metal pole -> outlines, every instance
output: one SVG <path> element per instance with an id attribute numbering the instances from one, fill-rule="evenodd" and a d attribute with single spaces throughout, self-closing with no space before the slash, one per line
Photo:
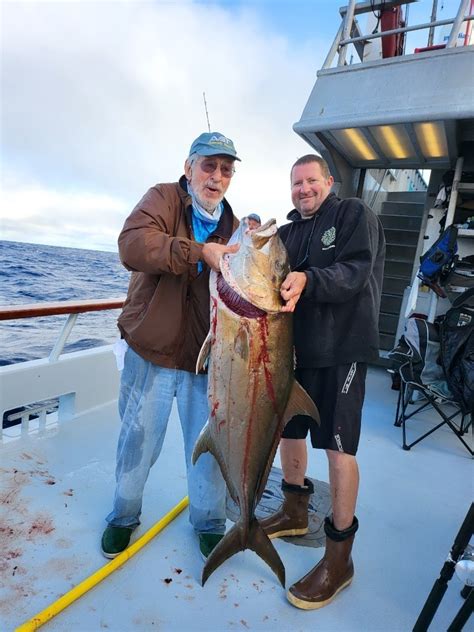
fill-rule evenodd
<path id="1" fill-rule="evenodd" d="M 323 64 L 322 69 L 325 69 L 330 67 L 337 51 L 340 43 L 344 25 L 344 21 L 341 21 L 339 28 L 332 45 Z"/>
<path id="2" fill-rule="evenodd" d="M 450 48 L 455 46 L 460 28 L 465 16 L 467 9 L 468 4 L 471 0 L 461 0 L 459 8 L 451 30 L 451 33 L 446 47 Z"/>
<path id="3" fill-rule="evenodd" d="M 358 184 L 357 188 L 356 197 L 363 199 L 363 193 L 367 169 L 365 168 L 361 168 L 359 174 Z"/>
<path id="4" fill-rule="evenodd" d="M 352 28 L 354 17 L 355 8 L 356 0 L 350 0 L 344 22 L 344 27 L 342 37 L 343 40 L 347 40 L 350 36 Z M 338 66 L 345 66 L 345 61 L 347 49 L 346 45 L 341 47 L 339 55 Z"/>
<path id="5" fill-rule="evenodd" d="M 455 168 L 449 203 L 447 213 L 446 212 L 445 229 L 453 223 L 454 216 L 457 203 L 458 191 L 459 182 L 461 181 L 464 157 L 458 157 Z"/>
<path id="6" fill-rule="evenodd" d="M 60 355 L 69 336 L 74 326 L 78 316 L 77 312 L 69 315 L 68 319 L 66 322 L 61 333 L 54 346 L 48 359 L 49 362 L 53 362 L 57 360 Z"/>
<path id="7" fill-rule="evenodd" d="M 409 27 L 409 16 L 410 4 L 406 4 L 405 7 L 405 27 Z M 404 34 L 403 43 L 403 55 L 405 55 L 406 48 L 407 38 L 406 34 Z"/>
<path id="8" fill-rule="evenodd" d="M 472 503 L 457 535 L 447 560 L 442 567 L 439 578 L 435 582 L 431 591 L 417 620 L 413 628 L 413 632 L 426 632 L 446 591 L 448 582 L 453 576 L 456 563 L 463 553 L 474 531 L 474 505 Z"/>
<path id="9" fill-rule="evenodd" d="M 419 25 L 398 28 L 387 31 L 374 33 L 356 37 L 341 41 L 341 46 L 360 41 L 366 41 L 394 34 L 426 29 L 431 26 L 435 27 L 449 24 L 453 24 L 454 20 L 452 17 L 451 19 L 441 20 L 431 24 L 430 22 Z M 474 20 L 474 15 L 469 15 L 462 19 L 467 21 Z"/>
<path id="10" fill-rule="evenodd" d="M 436 21 L 437 15 L 437 8 L 438 0 L 433 0 L 432 12 L 431 17 L 431 21 L 432 23 Z M 433 45 L 434 35 L 434 27 L 430 27 L 427 46 L 429 47 Z"/>

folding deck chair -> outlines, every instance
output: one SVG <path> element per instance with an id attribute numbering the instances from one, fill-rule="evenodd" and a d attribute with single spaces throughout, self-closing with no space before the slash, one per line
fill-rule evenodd
<path id="1" fill-rule="evenodd" d="M 449 427 L 473 457 L 474 451 L 463 438 L 470 427 L 474 440 L 473 412 L 466 409 L 465 404 L 450 391 L 444 377 L 443 370 L 439 363 L 440 346 L 438 328 L 424 319 L 414 317 L 407 321 L 405 332 L 398 344 L 389 354 L 395 365 L 394 370 L 400 375 L 400 388 L 395 418 L 395 426 L 402 427 L 403 449 L 408 450 L 443 426 Z M 439 421 L 436 425 L 409 443 L 407 439 L 407 421 L 411 419 L 424 410 L 432 410 Z"/>
<path id="2" fill-rule="evenodd" d="M 415 445 L 443 426 L 448 426 L 458 438 L 471 455 L 474 456 L 474 451 L 464 439 L 463 435 L 471 428 L 471 433 L 474 439 L 473 417 L 472 413 L 464 411 L 462 405 L 451 396 L 445 395 L 413 379 L 413 364 L 409 361 L 398 368 L 400 376 L 400 388 L 394 425 L 402 428 L 402 446 L 404 450 L 409 450 Z M 409 443 L 407 441 L 407 421 L 413 418 L 422 411 L 430 408 L 439 416 L 440 420 L 435 426 Z M 414 394 L 420 394 L 419 399 Z"/>

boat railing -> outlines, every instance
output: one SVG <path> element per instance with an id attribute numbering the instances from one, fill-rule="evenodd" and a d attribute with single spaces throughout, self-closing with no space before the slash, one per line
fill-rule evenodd
<path id="1" fill-rule="evenodd" d="M 383 9 L 388 9 L 403 5 L 408 5 L 417 0 L 399 0 L 379 2 L 362 2 L 358 3 L 354 0 L 350 0 L 347 6 L 340 9 L 342 21 L 333 43 L 321 69 L 329 69 L 338 53 L 337 67 L 346 65 L 347 50 L 351 44 L 356 45 L 361 62 L 363 58 L 362 45 L 369 41 L 384 37 L 415 31 L 429 29 L 430 33 L 429 41 L 432 41 L 432 35 L 436 27 L 452 24 L 450 34 L 445 48 L 453 48 L 456 44 L 458 33 L 463 22 L 474 20 L 474 15 L 466 15 L 470 0 L 461 0 L 456 15 L 452 18 L 440 20 L 432 19 L 436 12 L 433 12 L 431 21 L 416 25 L 408 25 L 398 28 L 374 33 L 362 34 L 354 16 Z"/>
<path id="2" fill-rule="evenodd" d="M 118 374 L 110 345 L 61 355 L 65 344 L 79 314 L 116 309 L 123 307 L 124 298 L 110 298 L 112 299 L 67 301 L 6 306 L 0 306 L 0 321 L 38 317 L 64 315 L 68 317 L 48 358 L 0 366 L 0 444 L 30 433 L 41 432 L 50 427 L 69 420 L 116 400 L 118 389 Z"/>
<path id="3" fill-rule="evenodd" d="M 125 298 L 108 298 L 110 299 L 92 300 L 84 300 L 53 302 L 6 306 L 0 306 L 0 321 L 67 314 L 68 317 L 58 338 L 48 358 L 49 363 L 57 360 L 61 354 L 80 313 L 94 312 L 122 308 Z"/>

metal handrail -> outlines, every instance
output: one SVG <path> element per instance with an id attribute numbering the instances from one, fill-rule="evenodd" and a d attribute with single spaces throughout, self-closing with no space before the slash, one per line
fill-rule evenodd
<path id="1" fill-rule="evenodd" d="M 48 358 L 49 362 L 57 361 L 63 350 L 66 342 L 75 324 L 79 314 L 83 313 L 108 310 L 121 308 L 124 304 L 125 298 L 113 298 L 109 299 L 68 301 L 6 306 L 0 306 L 0 321 L 44 316 L 63 315 L 67 314 L 68 318 Z"/>
<path id="2" fill-rule="evenodd" d="M 87 313 L 85 312 L 100 311 L 122 308 L 125 298 L 116 298 L 93 300 L 79 300 L 71 301 L 51 302 L 6 306 L 7 305 L 0 306 L 0 320 L 8 320 L 55 315 Z"/>
<path id="3" fill-rule="evenodd" d="M 351 43 L 362 41 L 366 41 L 405 32 L 427 29 L 427 28 L 447 25 L 455 23 L 455 18 L 451 18 L 449 19 L 441 20 L 434 22 L 430 22 L 419 25 L 408 26 L 390 30 L 352 38 L 343 40 L 340 41 L 340 46 L 344 46 Z M 469 21 L 474 20 L 474 15 L 464 16 L 463 21 Z"/>
<path id="4" fill-rule="evenodd" d="M 450 19 L 435 21 L 431 21 L 420 25 L 406 26 L 386 31 L 353 37 L 347 37 L 351 32 L 354 18 L 361 10 L 364 12 L 367 10 L 366 3 L 362 3 L 362 9 L 359 9 L 360 5 L 356 4 L 354 0 L 350 0 L 343 16 L 342 22 L 327 56 L 322 67 L 323 70 L 330 67 L 337 52 L 339 52 L 338 66 L 345 65 L 346 52 L 348 45 L 372 40 L 387 36 L 419 30 L 430 29 L 430 33 L 435 27 L 452 24 L 451 33 L 445 48 L 450 48 L 454 47 L 459 29 L 461 25 L 464 21 L 470 21 L 474 20 L 474 15 L 465 16 L 468 0 L 461 0 L 459 6 L 456 16 Z M 392 4 L 398 5 L 405 4 L 401 1 Z"/>

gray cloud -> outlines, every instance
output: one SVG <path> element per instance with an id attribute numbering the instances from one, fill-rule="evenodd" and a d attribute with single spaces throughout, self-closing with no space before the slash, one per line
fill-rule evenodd
<path id="1" fill-rule="evenodd" d="M 118 231 L 124 218 L 147 188 L 157 181 L 177 180 L 192 139 L 206 128 L 202 94 L 205 90 L 212 127 L 232 137 L 243 159 L 227 196 L 240 216 L 252 210 L 283 220 L 290 205 L 288 168 L 296 158 L 311 149 L 292 132 L 292 125 L 299 117 L 314 82 L 314 70 L 320 66 L 329 44 L 325 39 L 319 48 L 299 47 L 272 33 L 251 9 L 231 12 L 213 5 L 106 2 L 38 2 L 3 4 L 1 65 L 2 97 L 1 128 L 7 177 L 2 184 L 10 199 L 32 186 L 64 198 L 72 208 L 43 208 L 21 219 L 21 238 L 27 240 L 50 221 L 58 240 L 76 242 L 78 234 L 89 235 L 94 244 L 98 230 L 105 236 L 100 242 L 115 247 L 112 231 Z M 71 199 L 75 194 L 78 204 L 82 195 L 96 196 L 107 195 L 116 202 L 108 209 L 78 207 Z M 14 235 L 18 223 L 14 209 L 7 208 L 9 235 Z"/>

